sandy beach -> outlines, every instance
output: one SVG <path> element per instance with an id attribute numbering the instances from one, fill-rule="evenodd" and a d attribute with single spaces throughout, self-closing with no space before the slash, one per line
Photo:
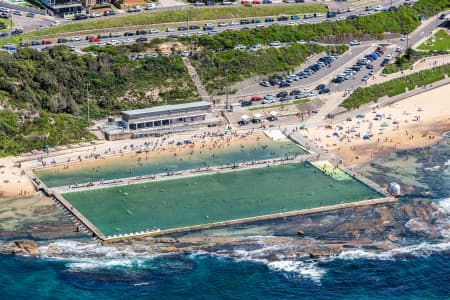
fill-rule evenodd
<path id="1" fill-rule="evenodd" d="M 27 176 L 23 173 L 21 169 L 15 166 L 15 161 L 14 157 L 7 157 L 5 158 L 0 158 L 0 198 L 6 198 L 24 196 L 28 196 L 34 194 L 35 190 L 32 184 Z"/>
<path id="2" fill-rule="evenodd" d="M 118 142 L 107 142 L 95 148 L 90 147 L 82 151 L 70 151 L 64 154 L 56 156 L 45 156 L 41 159 L 37 160 L 33 160 L 22 164 L 21 168 L 15 166 L 15 162 L 17 158 L 9 157 L 0 159 L 0 198 L 9 198 L 33 195 L 35 191 L 30 179 L 22 172 L 26 169 L 45 168 L 50 169 L 56 173 L 66 168 L 74 169 L 87 168 L 100 168 L 118 161 L 130 161 L 134 164 L 147 159 L 157 160 L 175 156 L 182 158 L 194 154 L 205 152 L 210 152 L 212 156 L 216 151 L 220 151 L 224 149 L 241 148 L 250 147 L 250 146 L 270 142 L 269 138 L 260 132 L 252 134 L 248 133 L 239 135 L 227 135 L 223 137 L 177 136 L 126 141 L 127 147 L 123 146 L 125 141 Z M 150 147 L 146 146 L 147 141 L 150 141 Z"/>
<path id="3" fill-rule="evenodd" d="M 346 165 L 353 165 L 366 163 L 376 156 L 383 155 L 392 151 L 424 147 L 438 142 L 442 137 L 443 132 L 450 130 L 450 84 L 442 87 L 420 94 L 379 109 L 376 104 L 373 103 L 371 112 L 363 115 L 353 117 L 345 121 L 318 128 L 313 128 L 308 131 L 309 137 L 315 141 L 319 146 L 338 154 Z"/>

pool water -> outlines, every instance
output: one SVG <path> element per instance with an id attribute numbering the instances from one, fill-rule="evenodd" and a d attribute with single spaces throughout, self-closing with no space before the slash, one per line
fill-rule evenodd
<path id="1" fill-rule="evenodd" d="M 355 179 L 338 181 L 318 170 L 307 162 L 303 162 L 207 175 L 131 185 L 85 191 L 65 193 L 64 197 L 105 235 L 132 233 L 145 230 L 168 229 L 258 216 L 289 211 L 319 207 L 384 197 L 381 194 Z"/>
<path id="2" fill-rule="evenodd" d="M 308 153 L 301 146 L 289 140 L 281 141 L 272 141 L 267 138 L 262 138 L 258 143 L 243 146 L 239 145 L 233 145 L 227 148 L 221 148 L 212 150 L 196 151 L 192 154 L 188 153 L 176 156 L 172 153 L 168 153 L 161 155 L 154 155 L 154 152 L 144 153 L 134 156 L 126 156 L 108 159 L 101 159 L 96 161 L 88 166 L 71 166 L 67 169 L 59 168 L 48 168 L 36 171 L 35 174 L 49 187 L 55 187 L 79 183 L 79 184 L 97 181 L 123 178 L 128 177 L 138 176 L 199 168 L 207 166 L 217 166 L 242 162 L 268 159 L 290 155 L 288 156 L 302 155 Z"/>

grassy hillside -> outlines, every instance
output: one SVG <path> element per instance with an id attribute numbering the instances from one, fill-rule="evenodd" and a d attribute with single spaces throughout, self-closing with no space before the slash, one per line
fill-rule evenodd
<path id="1" fill-rule="evenodd" d="M 14 114 L 16 122 L 0 122 L 0 155 L 15 153 L 19 151 L 30 150 L 38 144 L 46 143 L 50 145 L 54 145 L 87 137 L 87 132 L 83 130 L 86 118 L 86 82 L 90 85 L 89 89 L 90 111 L 91 117 L 103 117 L 125 109 L 146 107 L 155 105 L 180 103 L 197 100 L 197 93 L 185 66 L 179 57 L 159 57 L 137 61 L 130 61 L 126 55 L 104 52 L 98 53 L 97 57 L 86 55 L 80 56 L 72 53 L 64 46 L 52 48 L 49 52 L 40 52 L 29 49 L 23 49 L 14 54 L 0 53 L 0 105 L 11 112 L 6 116 L 11 120 Z"/>
<path id="2" fill-rule="evenodd" d="M 237 50 L 230 50 L 216 53 L 208 52 L 203 53 L 193 56 L 191 60 L 204 84 L 207 89 L 211 92 L 216 92 L 226 86 L 253 76 L 268 74 L 275 72 L 291 70 L 300 65 L 312 54 L 323 52 L 330 49 L 313 43 L 304 45 L 295 44 L 284 48 L 268 48 L 253 52 Z M 345 46 L 333 48 L 333 51 L 342 52 L 348 47 Z"/>

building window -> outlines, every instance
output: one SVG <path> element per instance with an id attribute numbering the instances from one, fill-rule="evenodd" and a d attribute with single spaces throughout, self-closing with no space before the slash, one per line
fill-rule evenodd
<path id="1" fill-rule="evenodd" d="M 164 125 L 169 125 L 170 124 L 170 120 L 163 120 L 162 123 Z"/>
<path id="2" fill-rule="evenodd" d="M 161 121 L 155 121 L 154 124 L 155 128 L 157 126 L 161 126 Z"/>
<path id="3" fill-rule="evenodd" d="M 130 124 L 130 130 L 136 130 L 136 124 Z"/>

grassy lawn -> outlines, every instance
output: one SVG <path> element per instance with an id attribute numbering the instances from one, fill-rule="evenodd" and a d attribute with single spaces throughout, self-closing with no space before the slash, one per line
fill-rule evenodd
<path id="1" fill-rule="evenodd" d="M 260 107 L 249 108 L 248 110 L 251 111 L 262 110 L 264 109 L 281 108 L 288 106 L 301 104 L 306 103 L 310 101 L 310 99 L 297 99 L 292 102 L 288 103 L 279 104 Z"/>
<path id="2" fill-rule="evenodd" d="M 72 32 L 110 28 L 114 28 L 126 26 L 147 25 L 175 22 L 186 22 L 189 15 L 189 21 L 217 20 L 221 19 L 246 18 L 255 17 L 276 16 L 284 14 L 290 15 L 319 12 L 326 12 L 325 6 L 321 5 L 273 5 L 269 6 L 249 7 L 240 6 L 236 7 L 208 8 L 185 10 L 165 11 L 142 14 L 134 14 L 106 19 L 98 19 L 72 23 L 21 35 L 22 38 Z M 1 44 L 9 42 L 15 43 L 19 43 L 19 37 L 2 40 Z"/>
<path id="3" fill-rule="evenodd" d="M 1 24 L 0 26 L 0 32 L 4 31 L 8 31 L 11 29 L 9 28 L 11 24 L 10 20 L 0 18 L 0 23 L 4 24 L 6 28 L 5 29 L 1 29 L 2 28 L 4 27 Z M 13 25 L 14 27 L 14 22 Z"/>
<path id="4" fill-rule="evenodd" d="M 450 37 L 444 30 L 440 30 L 423 44 L 418 47 L 419 50 L 442 50 L 449 51 L 450 49 Z"/>

